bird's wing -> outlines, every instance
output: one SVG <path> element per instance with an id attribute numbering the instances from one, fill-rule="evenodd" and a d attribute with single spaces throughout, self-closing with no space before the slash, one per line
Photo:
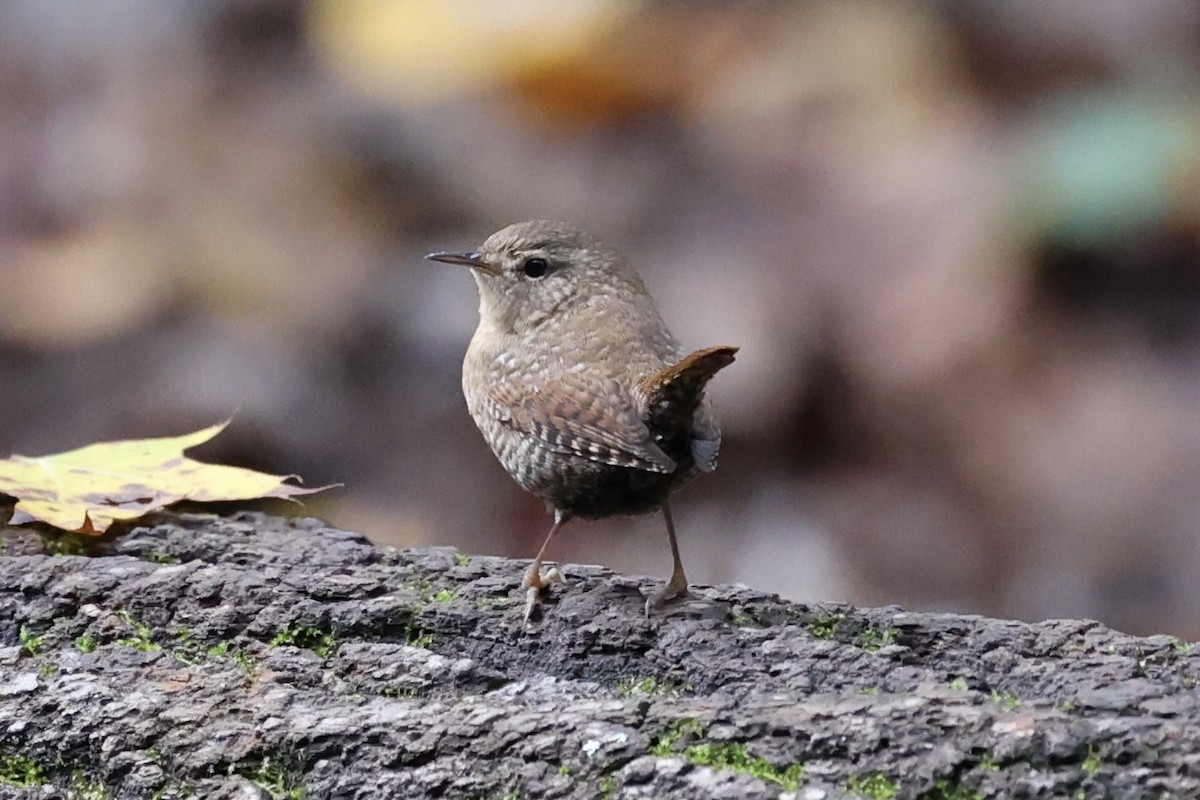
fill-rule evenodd
<path id="1" fill-rule="evenodd" d="M 602 463 L 654 472 L 673 473 L 677 465 L 654 441 L 649 429 L 632 401 L 615 380 L 598 381 L 585 374 L 561 373 L 530 386 L 521 381 L 500 379 L 489 384 L 483 399 L 487 412 L 508 427 L 538 440 L 541 445 L 557 453 L 576 456 Z"/>
<path id="2" fill-rule="evenodd" d="M 720 431 L 710 407 L 704 399 L 703 390 L 708 381 L 720 370 L 734 361 L 738 348 L 729 346 L 716 346 L 693 352 L 676 363 L 643 379 L 639 387 L 645 398 L 646 418 L 650 427 L 656 430 L 691 428 L 690 447 L 695 464 L 702 472 L 715 470 L 720 443 Z"/>
<path id="3" fill-rule="evenodd" d="M 739 348 L 730 346 L 716 346 L 693 352 L 676 363 L 643 378 L 638 385 L 645 397 L 645 403 L 650 420 L 664 418 L 664 427 L 671 425 L 671 415 L 681 415 L 685 418 L 690 417 L 699 405 L 705 385 L 718 371 L 734 361 Z"/>

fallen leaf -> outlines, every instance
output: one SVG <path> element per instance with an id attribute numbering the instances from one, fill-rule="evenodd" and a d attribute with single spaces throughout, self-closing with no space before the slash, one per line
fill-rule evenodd
<path id="1" fill-rule="evenodd" d="M 290 498 L 331 488 L 327 486 L 307 488 L 286 482 L 297 476 L 278 476 L 235 467 L 198 462 L 183 456 L 184 451 L 209 441 L 229 425 L 229 420 L 193 433 L 175 437 L 97 443 L 67 452 L 39 457 L 14 456 L 0 461 L 0 492 L 18 499 L 11 523 L 39 520 L 62 529 L 99 536 L 115 521 L 133 519 L 181 500 L 204 502 L 245 500 L 269 497 Z"/>
<path id="2" fill-rule="evenodd" d="M 515 75 L 552 70 L 574 54 L 597 41 L 635 13 L 642 2 L 611 3 L 604 0 L 510 0 L 502 4 L 488 4 L 470 0 L 443 0 L 434 4 L 424 0 L 321 0 L 311 5 L 307 20 L 309 37 L 317 53 L 341 80 L 366 95 L 408 103 L 436 102 L 457 94 L 495 88 Z"/>

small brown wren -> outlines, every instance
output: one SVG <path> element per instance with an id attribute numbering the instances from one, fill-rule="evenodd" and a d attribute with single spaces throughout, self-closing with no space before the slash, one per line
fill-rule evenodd
<path id="1" fill-rule="evenodd" d="M 555 569 L 544 575 L 540 568 L 553 535 L 573 517 L 592 519 L 662 510 L 675 565 L 667 587 L 648 598 L 645 613 L 688 591 L 668 501 L 670 494 L 700 472 L 715 470 L 721 433 L 703 389 L 715 373 L 733 362 L 737 347 L 716 346 L 685 355 L 667 327 L 637 272 L 612 248 L 582 230 L 563 222 L 529 221 L 511 225 L 491 235 L 475 253 L 431 253 L 427 259 L 470 267 L 480 293 L 480 321 L 464 357 L 462 387 L 471 416 L 504 468 L 524 489 L 546 500 L 554 515 L 553 525 L 524 579 L 528 591 L 525 618 L 528 623 L 543 586 L 561 578 Z"/>

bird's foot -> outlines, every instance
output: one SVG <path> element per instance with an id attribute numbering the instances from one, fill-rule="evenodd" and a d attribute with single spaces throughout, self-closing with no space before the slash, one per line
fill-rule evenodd
<path id="1" fill-rule="evenodd" d="M 674 600 L 688 596 L 688 585 L 686 579 L 681 576 L 673 576 L 664 588 L 650 595 L 647 599 L 645 605 L 645 616 L 650 617 L 652 612 L 661 609 Z"/>
<path id="2" fill-rule="evenodd" d="M 523 585 L 527 589 L 524 617 L 524 623 L 528 625 L 540 618 L 540 607 L 539 602 L 542 589 L 553 583 L 567 583 L 559 569 L 553 567 L 544 573 L 540 572 L 536 564 L 530 568 L 523 581 Z"/>

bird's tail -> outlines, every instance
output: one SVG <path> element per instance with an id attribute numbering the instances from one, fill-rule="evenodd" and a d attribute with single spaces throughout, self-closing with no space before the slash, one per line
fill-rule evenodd
<path id="1" fill-rule="evenodd" d="M 652 428 L 667 423 L 670 418 L 686 420 L 691 419 L 702 399 L 704 386 L 720 370 L 733 362 L 738 348 L 730 346 L 717 346 L 695 351 L 678 362 L 646 377 L 640 383 L 646 402 L 647 416 Z"/>

